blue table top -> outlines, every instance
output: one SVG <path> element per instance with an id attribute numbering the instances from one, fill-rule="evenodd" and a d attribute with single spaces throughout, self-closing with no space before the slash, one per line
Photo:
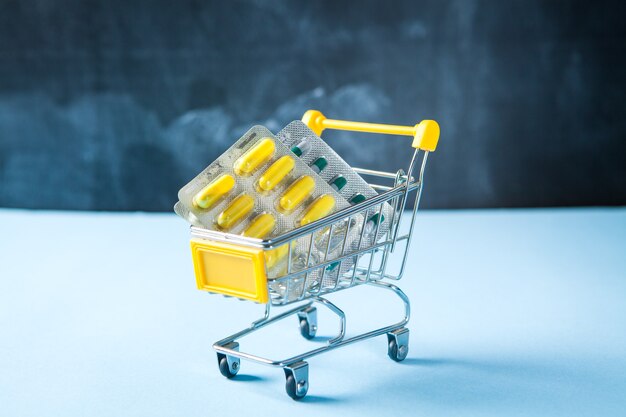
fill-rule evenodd
<path id="1" fill-rule="evenodd" d="M 218 371 L 212 342 L 243 328 L 262 314 L 262 306 L 196 291 L 188 245 L 188 229 L 185 222 L 170 214 L 126 214 L 0 210 L 0 416 L 209 416 L 222 415 L 362 416 L 393 412 L 399 415 L 590 415 L 599 416 L 624 415 L 626 404 L 626 208 L 612 209 L 577 209 L 420 212 L 408 269 L 399 285 L 412 300 L 410 351 L 407 360 L 397 364 L 387 357 L 385 336 L 374 338 L 310 359 L 310 390 L 304 402 L 294 402 L 285 394 L 283 371 L 245 361 L 237 378 L 227 381 Z M 400 318 L 403 309 L 392 295 L 361 286 L 328 297 L 346 311 L 348 333 L 391 323 Z M 300 338 L 295 317 L 242 340 L 242 348 L 276 357 L 300 351 L 313 343 Z M 320 310 L 320 336 L 331 336 L 337 329 L 337 322 Z"/>

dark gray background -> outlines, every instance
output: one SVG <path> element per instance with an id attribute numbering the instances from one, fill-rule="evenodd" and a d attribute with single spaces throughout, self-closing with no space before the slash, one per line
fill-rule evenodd
<path id="1" fill-rule="evenodd" d="M 591 205 L 622 205 L 626 203 L 626 35 L 624 2 L 570 1 L 411 1 L 387 2 L 151 1 L 61 2 L 56 1 L 0 1 L 0 207 L 127 210 L 171 210 L 178 189 L 254 124 L 261 123 L 276 131 L 309 108 L 319 109 L 329 117 L 410 125 L 427 118 L 439 120 L 442 130 L 440 146 L 430 160 L 424 206 L 432 208 Z M 354 134 L 328 134 L 329 142 L 353 165 L 393 170 L 408 165 L 409 140 Z"/>

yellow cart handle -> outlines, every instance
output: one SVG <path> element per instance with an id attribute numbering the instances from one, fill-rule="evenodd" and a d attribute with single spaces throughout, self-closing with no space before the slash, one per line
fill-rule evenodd
<path id="1" fill-rule="evenodd" d="M 414 126 L 404 126 L 358 122 L 328 119 L 319 111 L 315 110 L 309 110 L 302 116 L 302 122 L 306 124 L 316 135 L 320 136 L 323 130 L 328 129 L 354 131 L 385 134 L 409 136 L 414 137 L 412 146 L 417 149 L 430 152 L 435 151 L 438 141 L 440 133 L 440 128 L 436 121 L 432 120 L 424 120 Z"/>

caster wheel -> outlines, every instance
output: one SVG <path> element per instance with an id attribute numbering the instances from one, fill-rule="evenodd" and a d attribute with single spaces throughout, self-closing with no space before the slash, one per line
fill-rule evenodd
<path id="1" fill-rule="evenodd" d="M 232 358 L 230 365 L 227 355 L 218 355 L 218 361 L 220 373 L 225 377 L 230 379 L 234 377 L 238 372 L 240 367 L 240 363 L 238 358 Z"/>
<path id="2" fill-rule="evenodd" d="M 300 384 L 300 390 L 293 375 L 288 375 L 286 379 L 286 386 L 285 386 L 287 394 L 294 400 L 300 400 L 306 396 L 307 386 L 306 388 L 307 383 L 306 381 Z"/>
<path id="3" fill-rule="evenodd" d="M 311 325 L 307 319 L 301 319 L 300 322 L 300 330 L 301 334 L 305 339 L 310 340 L 314 338 L 316 333 L 316 327 Z"/>
<path id="4" fill-rule="evenodd" d="M 300 332 L 303 337 L 308 340 L 312 339 L 315 337 L 317 329 L 317 309 L 314 307 L 308 307 L 308 308 L 298 313 Z"/>
<path id="5" fill-rule="evenodd" d="M 403 360 L 407 357 L 408 353 L 408 339 L 409 333 L 408 329 L 401 329 L 394 332 L 388 333 L 388 355 L 393 361 L 399 362 Z"/>
<path id="6" fill-rule="evenodd" d="M 308 364 L 305 362 L 298 362 L 287 366 L 284 369 L 286 379 L 285 388 L 288 395 L 295 400 L 300 400 L 305 397 L 308 391 Z"/>

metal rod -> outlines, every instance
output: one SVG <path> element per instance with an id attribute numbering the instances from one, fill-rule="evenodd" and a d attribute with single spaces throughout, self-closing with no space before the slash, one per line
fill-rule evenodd
<path id="1" fill-rule="evenodd" d="M 345 230 L 342 247 L 340 254 L 340 255 L 344 255 L 345 253 L 346 245 L 348 240 L 348 236 L 351 225 L 351 221 L 352 217 L 349 217 L 347 221 L 347 224 Z M 359 221 L 355 219 L 355 224 Z"/>
<path id="2" fill-rule="evenodd" d="M 288 250 L 287 257 L 288 255 L 287 264 L 287 273 L 288 275 L 292 273 L 292 242 L 290 242 L 286 245 L 288 245 Z"/>
<path id="3" fill-rule="evenodd" d="M 403 196 L 402 201 L 399 219 L 397 224 L 395 234 L 394 232 L 394 237 L 397 236 L 398 231 L 399 231 L 402 220 L 402 214 L 404 210 L 406 205 L 406 201 L 410 190 L 409 187 L 409 183 L 404 184 L 405 191 Z M 413 154 L 409 168 L 407 172 L 407 176 L 411 176 L 414 168 L 419 151 L 419 149 L 416 149 Z M 391 249 L 392 253 L 394 250 L 396 245 L 394 240 Z"/>
<path id="4" fill-rule="evenodd" d="M 361 248 L 361 243 L 362 243 L 366 225 L 367 223 L 367 218 L 366 218 L 369 214 L 368 210 L 367 212 L 366 210 L 365 214 L 361 228 L 361 230 L 356 248 L 358 252 Z M 358 263 L 360 256 L 356 256 L 355 259 L 355 265 L 353 273 L 351 279 L 350 286 L 354 285 L 357 269 Z"/>
<path id="5" fill-rule="evenodd" d="M 270 303 L 265 304 L 265 308 L 264 317 L 261 318 L 251 323 L 251 327 L 257 328 L 255 327 L 257 327 L 266 321 L 267 321 L 270 315 Z"/>
<path id="6" fill-rule="evenodd" d="M 369 185 L 374 189 L 376 190 L 385 191 L 391 190 L 394 188 L 392 187 L 383 185 L 375 184 L 370 183 Z"/>
<path id="7" fill-rule="evenodd" d="M 362 168 L 358 168 L 354 167 L 353 170 L 360 174 L 365 175 L 377 176 L 378 177 L 394 179 L 396 177 L 396 173 L 368 169 Z"/>
<path id="8" fill-rule="evenodd" d="M 340 341 L 344 338 L 346 331 L 346 317 L 345 313 L 334 304 L 328 300 L 324 298 L 320 297 L 315 297 L 313 300 L 324 305 L 340 317 L 340 330 L 338 335 L 331 339 L 327 341 L 329 345 L 336 343 Z"/>
<path id="9" fill-rule="evenodd" d="M 335 224 L 334 224 L 330 226 L 328 238 L 324 255 L 324 260 L 325 262 L 328 258 L 330 247 L 331 242 L 333 235 L 334 228 Z"/>
<path id="10" fill-rule="evenodd" d="M 371 241 L 372 243 L 376 243 L 378 236 L 379 229 L 382 222 L 382 211 L 383 205 L 381 204 L 378 212 L 377 225 L 376 223 L 375 233 L 373 238 Z M 372 251 L 365 281 L 369 281 L 371 273 L 371 270 L 374 258 L 375 255 L 373 251 Z"/>
<path id="11" fill-rule="evenodd" d="M 410 248 L 413 232 L 416 215 L 420 201 L 421 197 L 422 191 L 423 178 L 428 155 L 430 153 L 425 152 L 422 162 L 420 172 L 420 186 L 417 192 L 415 197 L 413 211 L 411 216 L 411 220 L 408 234 L 407 235 L 407 244 L 404 253 L 400 271 L 398 275 L 399 280 L 403 275 Z"/>
<path id="12" fill-rule="evenodd" d="M 293 279 L 288 279 L 290 280 L 286 280 L 285 293 L 284 297 L 282 304 L 286 304 L 289 302 L 292 284 Z"/>
<path id="13" fill-rule="evenodd" d="M 403 215 L 399 210 L 398 203 L 399 205 L 399 196 L 397 196 L 392 199 L 393 203 L 391 204 L 392 210 L 392 214 L 388 230 L 387 231 L 387 239 L 392 240 L 395 233 L 395 224 L 397 220 L 396 217 Z M 396 172 L 394 183 L 394 187 L 397 187 L 406 182 L 407 177 L 402 169 L 401 169 Z M 381 262 L 381 275 L 385 276 L 384 275 L 387 265 L 388 260 L 390 256 L 390 248 L 385 247 L 383 254 L 383 259 Z"/>

